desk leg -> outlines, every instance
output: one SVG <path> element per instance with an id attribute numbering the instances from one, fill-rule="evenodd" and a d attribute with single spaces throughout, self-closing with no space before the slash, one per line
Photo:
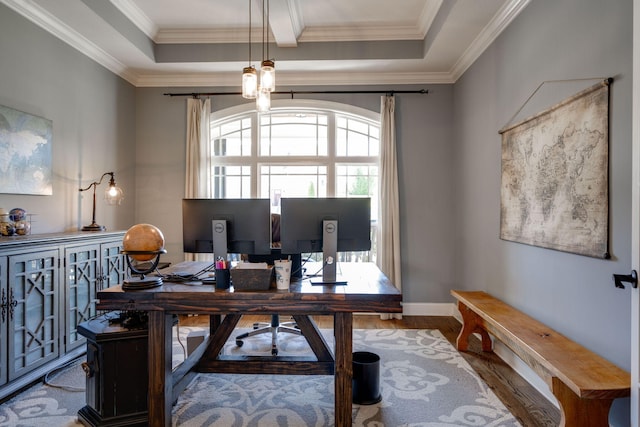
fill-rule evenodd
<path id="1" fill-rule="evenodd" d="M 334 318 L 335 352 L 335 371 L 334 375 L 335 381 L 335 427 L 348 427 L 352 425 L 352 378 L 353 374 L 352 359 L 352 313 L 335 313 Z"/>
<path id="2" fill-rule="evenodd" d="M 149 383 L 148 403 L 149 425 L 170 427 L 171 423 L 172 397 L 172 326 L 173 322 L 172 315 L 167 314 L 163 311 L 149 311 L 148 328 L 148 353 L 149 365 L 148 369 Z"/>

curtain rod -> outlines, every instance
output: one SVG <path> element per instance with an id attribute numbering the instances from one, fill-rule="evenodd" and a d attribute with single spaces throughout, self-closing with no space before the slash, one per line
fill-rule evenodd
<path id="1" fill-rule="evenodd" d="M 428 94 L 428 89 L 422 89 L 420 90 L 376 90 L 362 91 L 358 90 L 348 91 L 341 91 L 337 90 L 333 91 L 276 91 L 270 93 L 279 95 L 288 94 L 292 97 L 296 94 L 388 94 L 392 95 L 397 94 Z M 201 96 L 239 95 L 243 94 L 240 92 L 212 92 L 208 93 L 194 92 L 189 93 L 165 93 L 162 95 L 171 97 L 180 96 L 190 96 L 197 98 Z"/>

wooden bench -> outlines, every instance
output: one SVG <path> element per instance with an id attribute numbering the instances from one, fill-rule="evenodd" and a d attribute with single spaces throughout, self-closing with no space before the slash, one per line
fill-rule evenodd
<path id="1" fill-rule="evenodd" d="M 489 333 L 508 347 L 535 371 L 547 384 L 558 401 L 562 412 L 561 426 L 596 427 L 609 426 L 608 420 L 609 410 L 614 399 L 630 395 L 630 377 L 629 373 L 589 350 L 565 337 L 541 323 L 484 292 L 478 291 L 458 291 L 454 290 L 450 292 L 458 301 L 458 307 L 463 319 L 463 325 L 457 340 L 457 350 L 467 351 L 469 336 L 474 333 L 480 333 L 483 351 L 492 351 L 492 343 Z"/>

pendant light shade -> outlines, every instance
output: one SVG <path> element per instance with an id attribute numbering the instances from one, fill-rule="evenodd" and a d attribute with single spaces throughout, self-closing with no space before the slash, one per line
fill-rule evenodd
<path id="1" fill-rule="evenodd" d="M 269 59 L 266 59 L 262 61 L 260 72 L 260 82 L 261 88 L 270 91 L 270 92 L 275 90 L 275 62 Z"/>
<path id="2" fill-rule="evenodd" d="M 124 199 L 124 195 L 122 189 L 116 185 L 113 173 L 109 173 L 111 174 L 109 185 L 105 192 L 105 201 L 110 205 L 120 205 L 123 199 Z"/>
<path id="3" fill-rule="evenodd" d="M 256 107 L 259 112 L 266 112 L 270 110 L 271 102 L 270 96 L 272 92 L 264 88 L 260 88 L 256 100 Z"/>
<path id="4" fill-rule="evenodd" d="M 255 99 L 257 95 L 258 89 L 258 79 L 256 69 L 252 66 L 243 68 L 242 85 L 242 96 L 247 99 Z"/>

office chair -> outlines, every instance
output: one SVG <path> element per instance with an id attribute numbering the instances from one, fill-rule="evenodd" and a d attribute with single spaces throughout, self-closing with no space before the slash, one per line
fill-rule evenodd
<path id="1" fill-rule="evenodd" d="M 286 322 L 280 323 L 279 314 L 271 314 L 271 323 L 265 322 L 257 322 L 253 324 L 253 330 L 249 332 L 241 334 L 236 337 L 236 344 L 239 348 L 244 344 L 243 340 L 256 335 L 267 333 L 271 333 L 272 339 L 272 345 L 271 352 L 274 357 L 278 354 L 278 350 L 277 337 L 278 333 L 283 332 L 302 335 L 295 322 Z M 280 248 L 280 214 L 271 214 L 272 248 Z"/>
<path id="2" fill-rule="evenodd" d="M 283 332 L 302 335 L 295 322 L 286 322 L 280 323 L 279 316 L 278 314 L 271 314 L 271 323 L 261 322 L 257 322 L 253 324 L 254 330 L 241 334 L 236 337 L 236 345 L 240 348 L 243 344 L 243 339 L 251 337 L 260 334 L 271 333 L 272 341 L 271 354 L 275 357 L 278 353 L 278 339 L 277 337 L 278 333 Z"/>

